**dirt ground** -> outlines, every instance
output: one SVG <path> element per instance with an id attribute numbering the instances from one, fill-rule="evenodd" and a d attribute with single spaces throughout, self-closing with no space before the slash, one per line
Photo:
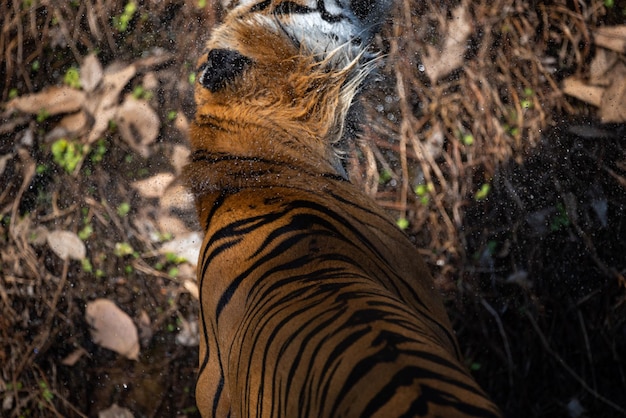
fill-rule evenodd
<path id="1" fill-rule="evenodd" d="M 626 417 L 626 0 L 521 2 L 513 0 L 437 1 L 399 0 L 375 44 L 386 59 L 361 98 L 358 138 L 346 144 L 351 178 L 393 215 L 421 250 L 444 296 L 469 368 L 508 417 Z M 187 126 L 194 114 L 192 89 L 196 57 L 222 12 L 213 2 L 87 0 L 83 1 L 18 0 L 0 3 L 0 256 L 0 415 L 9 417 L 70 416 L 126 417 L 199 416 L 193 402 L 197 359 L 197 290 L 193 267 L 199 235 L 191 202 L 178 176 L 187 154 Z"/>

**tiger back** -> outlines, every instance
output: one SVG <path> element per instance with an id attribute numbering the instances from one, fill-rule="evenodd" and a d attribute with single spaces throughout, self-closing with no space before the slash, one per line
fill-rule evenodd
<path id="1" fill-rule="evenodd" d="M 499 416 L 498 412 L 462 365 L 460 352 L 442 303 L 426 267 L 413 245 L 377 205 L 347 180 L 333 146 L 342 135 L 347 112 L 358 89 L 373 66 L 375 56 L 367 51 L 367 43 L 384 18 L 389 2 L 352 2 L 349 8 L 332 0 L 240 1 L 233 4 L 222 25 L 215 29 L 199 62 L 195 119 L 189 131 L 192 152 L 186 174 L 205 233 L 198 264 L 200 295 L 200 363 L 195 397 L 203 417 Z"/>

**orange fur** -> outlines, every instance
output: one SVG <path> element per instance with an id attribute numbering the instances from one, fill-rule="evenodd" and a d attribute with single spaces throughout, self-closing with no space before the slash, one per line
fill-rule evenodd
<path id="1" fill-rule="evenodd" d="M 460 361 L 460 352 L 442 303 L 427 268 L 408 239 L 373 201 L 338 174 L 332 145 L 342 133 L 345 116 L 357 88 L 371 65 L 359 56 L 337 56 L 342 50 L 318 58 L 299 48 L 268 17 L 232 13 L 210 39 L 206 49 L 232 49 L 251 60 L 251 64 L 231 82 L 213 93 L 199 84 L 196 89 L 197 114 L 189 132 L 193 157 L 185 172 L 194 193 L 200 222 L 206 232 L 197 269 L 201 295 L 200 371 L 196 391 L 198 406 L 204 417 L 357 416 L 375 411 L 375 416 L 392 417 L 410 411 L 423 411 L 424 416 L 498 416 L 497 410 L 478 387 Z M 387 384 L 409 370 L 420 371 L 408 376 L 390 395 L 384 393 Z M 366 373 L 365 378 L 356 379 L 354 373 Z M 372 363 L 371 368 L 359 365 L 366 360 Z"/>

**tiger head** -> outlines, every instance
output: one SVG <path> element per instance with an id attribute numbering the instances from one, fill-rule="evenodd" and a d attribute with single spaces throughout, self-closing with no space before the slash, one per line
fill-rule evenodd
<path id="1" fill-rule="evenodd" d="M 215 29 L 199 61 L 198 78 L 195 96 L 197 106 L 196 118 L 191 130 L 191 148 L 232 155 L 261 157 L 290 162 L 306 160 L 325 172 L 344 173 L 332 146 L 341 138 L 347 113 L 360 84 L 374 66 L 375 55 L 367 50 L 368 41 L 381 23 L 383 8 L 388 8 L 388 2 L 354 2 L 348 8 L 339 0 L 258 1 L 243 0 L 232 2 L 223 24 Z M 223 130 L 229 130 L 228 140 L 220 140 Z M 238 141 L 232 141 L 234 130 L 239 134 Z"/>

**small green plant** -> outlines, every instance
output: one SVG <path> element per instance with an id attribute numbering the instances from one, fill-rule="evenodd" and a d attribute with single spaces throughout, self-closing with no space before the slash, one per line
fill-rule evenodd
<path id="1" fill-rule="evenodd" d="M 409 226 L 409 222 L 406 218 L 402 217 L 396 221 L 397 226 L 402 230 L 406 230 Z"/>
<path id="2" fill-rule="evenodd" d="M 117 208 L 117 212 L 120 217 L 124 217 L 127 216 L 130 211 L 131 207 L 129 203 L 127 202 L 122 202 Z"/>
<path id="3" fill-rule="evenodd" d="M 78 68 L 74 67 L 70 67 L 66 72 L 63 80 L 64 84 L 72 88 L 79 89 L 81 88 L 80 74 Z"/>
<path id="4" fill-rule="evenodd" d="M 118 257 L 122 257 L 135 254 L 135 250 L 133 248 L 129 243 L 125 242 L 119 242 L 115 244 L 114 250 L 114 254 Z"/>
<path id="5" fill-rule="evenodd" d="M 188 77 L 189 83 L 193 85 L 195 83 L 196 79 L 196 74 L 195 72 L 191 72 Z"/>
<path id="6" fill-rule="evenodd" d="M 19 96 L 19 92 L 18 89 L 14 88 L 12 88 L 9 90 L 8 97 L 9 99 L 13 99 Z"/>
<path id="7" fill-rule="evenodd" d="M 167 114 L 167 119 L 169 122 L 173 121 L 177 118 L 178 114 L 178 112 L 174 110 L 170 110 Z"/>
<path id="8" fill-rule="evenodd" d="M 486 199 L 489 194 L 491 187 L 489 183 L 483 183 L 480 188 L 475 194 L 475 200 L 480 201 Z"/>
<path id="9" fill-rule="evenodd" d="M 206 0 L 198 0 L 197 5 L 197 7 L 201 9 L 205 8 L 207 4 Z"/>
<path id="10" fill-rule="evenodd" d="M 178 255 L 174 253 L 169 252 L 167 253 L 166 254 L 166 261 L 170 263 L 177 264 L 181 264 L 186 262 L 187 261 L 185 258 Z"/>
<path id="11" fill-rule="evenodd" d="M 462 143 L 467 146 L 470 146 L 474 144 L 474 139 L 473 135 L 468 133 L 469 134 L 464 134 L 461 139 Z"/>
<path id="12" fill-rule="evenodd" d="M 94 233 L 92 225 L 88 222 L 78 233 L 78 235 L 81 240 L 86 240 Z"/>
<path id="13" fill-rule="evenodd" d="M 382 170 L 379 174 L 379 184 L 383 185 L 390 181 L 392 179 L 392 175 L 390 171 L 386 170 Z"/>
<path id="14" fill-rule="evenodd" d="M 551 221 L 550 226 L 550 231 L 554 232 L 558 231 L 570 225 L 570 221 L 565 207 L 562 203 L 556 204 L 556 207 L 558 212 L 555 216 Z"/>
<path id="15" fill-rule="evenodd" d="M 93 164 L 102 162 L 103 158 L 107 151 L 106 142 L 104 139 L 99 139 L 95 144 L 95 146 L 91 152 L 91 154 L 90 158 Z"/>
<path id="16" fill-rule="evenodd" d="M 52 391 L 50 389 L 45 381 L 39 381 L 39 386 L 42 392 L 41 391 L 42 396 L 45 401 L 50 402 L 54 399 L 54 395 Z"/>
<path id="17" fill-rule="evenodd" d="M 87 258 L 85 258 L 81 260 L 81 265 L 84 272 L 88 273 L 92 273 L 93 271 L 93 267 L 91 261 Z"/>
<path id="18" fill-rule="evenodd" d="M 31 67 L 32 71 L 37 72 L 40 68 L 41 65 L 39 60 L 34 60 L 31 65 Z"/>
<path id="19" fill-rule="evenodd" d="M 121 33 L 126 31 L 130 22 L 137 10 L 137 5 L 134 1 L 130 1 L 125 5 L 124 10 L 120 16 L 113 17 L 113 24 L 116 29 Z"/>
<path id="20" fill-rule="evenodd" d="M 149 100 L 153 97 L 153 93 L 151 91 L 147 90 L 142 86 L 138 84 L 133 90 L 132 96 L 136 99 L 140 99 Z"/>
<path id="21" fill-rule="evenodd" d="M 534 95 L 534 91 L 532 88 L 526 87 L 523 92 L 524 99 L 520 102 L 521 107 L 524 109 L 529 109 L 533 107 L 533 103 L 532 98 Z"/>
<path id="22" fill-rule="evenodd" d="M 36 168 L 36 174 L 43 174 L 48 171 L 48 166 L 44 164 L 38 164 Z"/>
<path id="23" fill-rule="evenodd" d="M 614 2 L 615 4 L 614 0 L 604 0 L 604 3 L 605 7 L 610 8 L 614 7 Z"/>
<path id="24" fill-rule="evenodd" d="M 41 109 L 38 113 L 36 117 L 36 121 L 39 123 L 41 123 L 48 119 L 50 117 L 50 113 L 45 109 Z"/>
<path id="25" fill-rule="evenodd" d="M 415 186 L 414 190 L 415 194 L 419 197 L 420 202 L 425 205 L 427 205 L 429 201 L 429 194 L 433 192 L 434 190 L 434 186 L 431 182 L 427 184 L 420 184 L 416 186 Z"/>
<path id="26" fill-rule="evenodd" d="M 70 174 L 74 172 L 77 166 L 83 158 L 82 145 L 78 143 L 62 138 L 53 143 L 51 147 L 54 162 Z"/>

